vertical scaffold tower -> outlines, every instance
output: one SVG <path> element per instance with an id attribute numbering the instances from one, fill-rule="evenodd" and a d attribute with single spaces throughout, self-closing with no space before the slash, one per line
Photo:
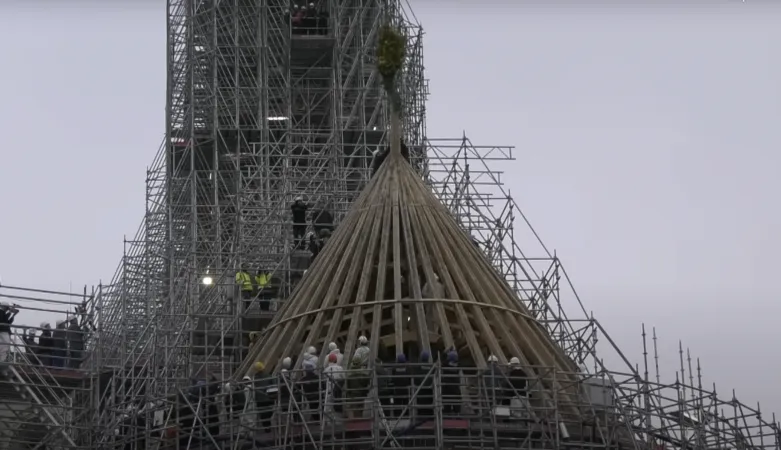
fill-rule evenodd
<path id="1" fill-rule="evenodd" d="M 391 21 L 403 29 L 408 41 L 407 59 L 401 81 L 405 141 L 412 150 L 412 162 L 421 174 L 428 170 L 424 141 L 426 84 L 423 74 L 421 28 L 408 19 L 397 0 L 322 0 L 313 2 L 319 19 L 301 28 L 291 18 L 293 4 L 286 0 L 168 0 L 168 85 L 166 139 L 147 174 L 147 209 L 142 226 L 135 238 L 128 240 L 122 262 L 110 285 L 103 287 L 107 307 L 98 314 L 104 326 L 101 354 L 106 362 L 121 369 L 125 379 L 115 396 L 117 412 L 132 398 L 170 395 L 194 378 L 225 378 L 236 367 L 250 332 L 260 330 L 275 311 L 244 310 L 237 297 L 234 278 L 238 269 L 272 272 L 277 288 L 275 299 L 284 299 L 309 265 L 310 255 L 293 245 L 290 204 L 301 195 L 312 210 L 330 210 L 337 224 L 369 178 L 372 153 L 386 146 L 388 107 L 376 68 L 375 43 L 380 24 Z"/>

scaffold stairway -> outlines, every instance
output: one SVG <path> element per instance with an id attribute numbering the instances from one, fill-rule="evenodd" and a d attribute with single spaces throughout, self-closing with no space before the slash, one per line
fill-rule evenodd
<path id="1" fill-rule="evenodd" d="M 8 364 L 0 370 L 0 374 L 14 389 L 23 399 L 30 401 L 31 406 L 48 430 L 58 430 L 65 442 L 73 448 L 77 447 L 75 443 L 65 430 L 64 425 L 68 420 L 61 415 L 62 406 L 60 397 L 54 388 L 49 387 L 39 370 L 34 365 L 26 365 L 24 370 L 21 370 L 13 364 Z M 45 399 L 53 399 L 56 404 L 47 404 Z"/>

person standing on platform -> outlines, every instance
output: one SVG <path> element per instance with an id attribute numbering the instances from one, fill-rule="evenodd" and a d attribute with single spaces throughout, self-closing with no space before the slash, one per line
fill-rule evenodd
<path id="1" fill-rule="evenodd" d="M 54 346 L 51 327 L 49 323 L 43 321 L 40 325 L 42 332 L 38 339 L 38 347 L 37 354 L 42 366 L 47 367 L 52 366 L 51 356 L 53 352 Z"/>
<path id="2" fill-rule="evenodd" d="M 259 270 L 255 277 L 255 281 L 258 292 L 259 306 L 261 311 L 269 311 L 270 302 L 273 298 L 274 294 L 272 291 L 270 283 L 271 281 L 271 274 L 264 270 Z"/>
<path id="3" fill-rule="evenodd" d="M 297 196 L 294 202 L 291 206 L 293 230 L 293 235 L 296 247 L 300 247 L 306 234 L 307 222 L 306 217 L 309 206 L 304 201 L 302 196 Z"/>
<path id="4" fill-rule="evenodd" d="M 67 338 L 69 347 L 69 368 L 78 369 L 81 363 L 84 350 L 84 333 L 82 328 L 78 322 L 78 317 L 73 317 L 70 321 L 67 334 Z"/>
<path id="5" fill-rule="evenodd" d="M 66 367 L 67 355 L 67 345 L 68 347 L 67 337 L 66 320 L 61 320 L 56 322 L 56 327 L 52 334 L 53 345 L 52 358 L 52 366 L 56 368 L 62 368 Z"/>
<path id="6" fill-rule="evenodd" d="M 11 335 L 11 326 L 14 322 L 15 317 L 18 313 L 18 309 L 14 306 L 6 303 L 0 303 L 0 363 L 7 362 L 11 349 L 12 344 Z"/>
<path id="7" fill-rule="evenodd" d="M 254 288 L 253 279 L 247 270 L 243 267 L 235 274 L 235 281 L 241 297 L 245 304 L 245 312 L 246 312 L 253 298 L 254 292 Z"/>

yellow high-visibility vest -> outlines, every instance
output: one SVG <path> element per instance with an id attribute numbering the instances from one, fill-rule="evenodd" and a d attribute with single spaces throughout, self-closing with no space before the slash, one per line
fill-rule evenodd
<path id="1" fill-rule="evenodd" d="M 266 273 L 262 273 L 257 275 L 255 279 L 258 287 L 260 288 L 264 287 L 268 284 L 270 280 L 270 276 Z"/>
<path id="2" fill-rule="evenodd" d="M 252 279 L 248 273 L 241 271 L 237 273 L 235 279 L 237 284 L 241 286 L 241 291 L 252 291 L 253 289 Z"/>

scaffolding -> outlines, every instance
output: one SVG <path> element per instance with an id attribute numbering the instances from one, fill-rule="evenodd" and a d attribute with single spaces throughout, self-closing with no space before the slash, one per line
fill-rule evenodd
<path id="1" fill-rule="evenodd" d="M 644 370 L 635 367 L 581 303 L 556 255 L 545 247 L 502 184 L 502 168 L 513 159 L 512 148 L 474 145 L 468 138 L 434 139 L 425 136 L 427 84 L 423 69 L 422 29 L 399 0 L 333 0 L 316 2 L 322 19 L 305 31 L 293 25 L 289 3 L 278 0 L 168 0 L 168 85 L 166 138 L 146 174 L 146 211 L 136 236 L 126 240 L 122 259 L 110 283 L 63 302 L 82 305 L 97 328 L 86 335 L 87 358 L 71 372 L 48 368 L 27 357 L 25 343 L 15 337 L 13 360 L 2 366 L 0 449 L 49 448 L 345 448 L 415 447 L 420 448 L 530 448 L 780 449 L 777 420 L 732 398 L 723 400 L 703 385 L 699 367 L 683 350 L 675 381 L 666 384 L 654 364 L 656 335 L 643 356 Z M 414 391 L 409 391 L 407 408 L 388 407 L 387 372 L 381 365 L 361 374 L 371 388 L 349 407 L 350 387 L 343 388 L 339 408 L 329 406 L 323 391 L 319 403 L 295 393 L 261 407 L 246 400 L 240 409 L 225 401 L 234 391 L 257 391 L 255 384 L 224 385 L 245 357 L 251 333 L 262 330 L 282 306 L 309 265 L 310 254 L 296 246 L 292 237 L 290 203 L 300 195 L 315 209 L 329 208 L 338 224 L 371 177 L 371 154 L 386 145 L 389 107 L 376 69 L 375 42 L 379 26 L 388 21 L 402 28 L 408 40 L 407 59 L 400 82 L 404 139 L 411 150 L 411 162 L 542 327 L 582 370 L 570 373 L 553 368 L 536 368 L 554 379 L 577 380 L 580 396 L 549 391 L 541 404 L 531 379 L 525 401 L 506 389 L 489 397 L 474 369 L 462 367 L 458 395 L 445 394 L 446 368 L 433 363 L 422 378 L 433 386 L 429 411 L 422 413 Z M 243 267 L 270 272 L 279 282 L 271 298 L 259 293 L 245 309 L 233 277 Z M 33 310 L 48 310 L 63 294 L 2 286 L 0 295 Z M 556 405 L 564 401 L 578 405 L 579 420 L 562 416 Z M 622 369 L 604 367 L 602 362 L 610 351 L 626 364 Z M 278 386 L 296 384 L 302 376 L 292 371 Z M 509 377 L 510 367 L 501 367 L 502 377 Z"/>
<path id="2" fill-rule="evenodd" d="M 10 333 L 11 343 L 6 361 L 0 361 L 0 449 L 43 448 L 60 445 L 69 448 L 97 448 L 95 428 L 99 417 L 99 396 L 110 378 L 102 369 L 104 365 L 98 352 L 90 352 L 99 336 L 95 331 L 94 325 L 101 300 L 94 290 L 76 294 L 3 285 L 0 289 L 0 300 L 9 305 L 13 304 L 20 313 L 54 315 L 59 319 L 54 323 L 42 323 L 38 326 L 11 326 Z"/>

